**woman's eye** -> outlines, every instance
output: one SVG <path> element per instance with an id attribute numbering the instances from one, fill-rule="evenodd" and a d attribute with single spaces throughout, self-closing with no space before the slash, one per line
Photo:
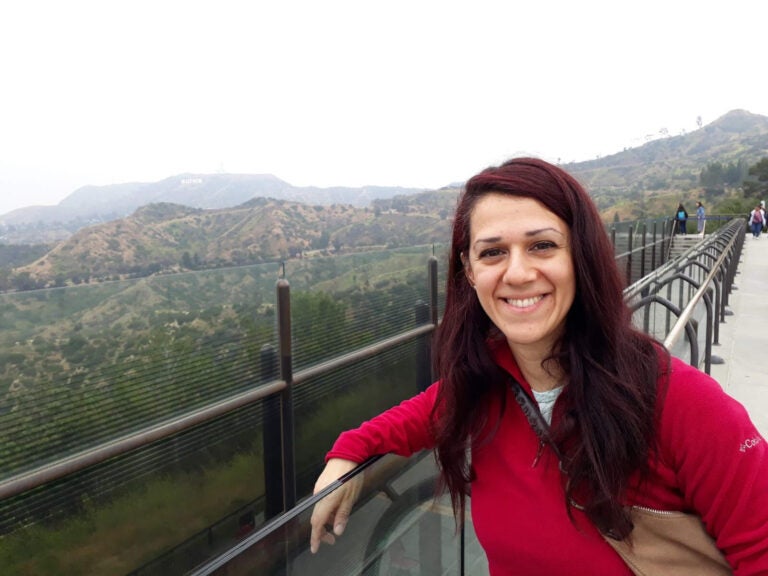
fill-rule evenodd
<path id="1" fill-rule="evenodd" d="M 491 248 L 489 249 L 483 250 L 480 254 L 480 258 L 492 258 L 498 256 L 502 254 L 502 250 L 497 248 Z"/>
<path id="2" fill-rule="evenodd" d="M 548 241 L 542 241 L 536 243 L 532 246 L 532 250 L 537 251 L 549 250 L 558 246 L 554 242 Z"/>

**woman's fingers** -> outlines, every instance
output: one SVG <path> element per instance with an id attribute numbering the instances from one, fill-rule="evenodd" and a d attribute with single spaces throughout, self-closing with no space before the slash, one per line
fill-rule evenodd
<path id="1" fill-rule="evenodd" d="M 338 536 L 342 535 L 346 527 L 352 512 L 353 507 L 357 501 L 362 488 L 362 478 L 356 477 L 351 479 L 343 486 L 338 490 L 340 497 L 340 502 L 334 518 L 333 527 L 334 534 Z"/>
<path id="2" fill-rule="evenodd" d="M 335 510 L 338 508 L 340 497 L 335 491 L 324 498 L 315 505 L 310 521 L 311 525 L 310 547 L 311 553 L 316 553 L 321 542 L 332 544 L 335 542 L 331 527 L 335 514 Z"/>
<path id="3" fill-rule="evenodd" d="M 319 549 L 320 543 L 335 544 L 335 537 L 343 534 L 352 509 L 361 489 L 361 479 L 353 479 L 328 495 L 316 504 L 311 517 L 310 551 L 314 554 Z M 315 485 L 314 493 L 318 492 L 337 479 L 357 466 L 354 462 L 341 459 L 330 459 Z"/>
<path id="4" fill-rule="evenodd" d="M 331 545 L 335 544 L 335 535 L 329 530 L 330 526 L 323 525 L 316 528 L 313 524 L 310 542 L 310 550 L 313 555 L 318 551 L 321 542 Z"/>

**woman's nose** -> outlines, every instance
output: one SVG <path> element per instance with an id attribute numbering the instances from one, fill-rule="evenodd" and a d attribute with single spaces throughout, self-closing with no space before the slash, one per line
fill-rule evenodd
<path id="1" fill-rule="evenodd" d="M 530 282 L 536 278 L 536 269 L 524 254 L 512 255 L 508 258 L 506 269 L 503 276 L 503 281 L 508 284 L 517 284 Z"/>

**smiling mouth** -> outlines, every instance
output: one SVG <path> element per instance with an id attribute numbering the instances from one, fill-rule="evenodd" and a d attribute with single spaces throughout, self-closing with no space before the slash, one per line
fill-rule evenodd
<path id="1" fill-rule="evenodd" d="M 505 299 L 505 302 L 510 305 L 517 308 L 526 308 L 534 305 L 544 298 L 543 294 L 538 296 L 521 299 Z"/>

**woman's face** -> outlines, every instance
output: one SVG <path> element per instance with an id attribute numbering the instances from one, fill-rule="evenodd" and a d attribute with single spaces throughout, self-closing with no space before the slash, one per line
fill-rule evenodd
<path id="1" fill-rule="evenodd" d="M 528 349 L 547 355 L 563 332 L 566 316 L 574 300 L 576 284 L 571 252 L 571 237 L 567 224 L 535 199 L 490 193 L 477 201 L 470 216 L 470 247 L 464 259 L 467 277 L 475 287 L 480 304 L 493 323 L 505 336 L 512 351 Z"/>

